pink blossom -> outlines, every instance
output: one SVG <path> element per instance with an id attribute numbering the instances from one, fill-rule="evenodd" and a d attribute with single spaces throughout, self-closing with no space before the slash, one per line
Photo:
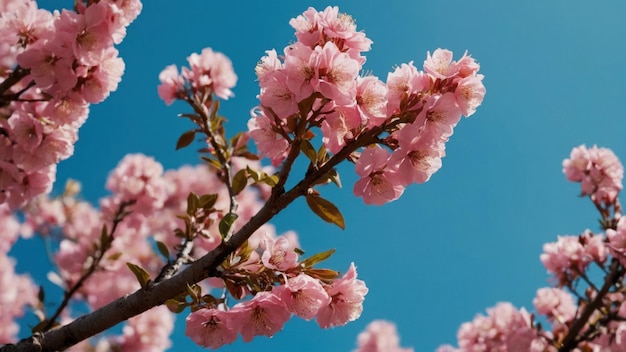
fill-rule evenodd
<path id="1" fill-rule="evenodd" d="M 356 173 L 361 177 L 354 185 L 353 191 L 356 196 L 362 196 L 365 203 L 379 205 L 392 201 L 400 197 L 404 190 L 401 180 L 397 175 L 394 169 L 388 166 L 390 155 L 388 151 L 377 145 L 365 149 L 356 163 L 355 168 Z"/>
<path id="2" fill-rule="evenodd" d="M 357 77 L 357 89 L 356 100 L 358 108 L 363 120 L 363 124 L 370 128 L 380 125 L 387 119 L 387 86 L 376 77 L 372 76 L 360 77 Z"/>
<path id="3" fill-rule="evenodd" d="M 282 63 L 278 57 L 276 52 L 274 49 L 266 51 L 266 56 L 263 56 L 255 68 L 255 72 L 260 85 L 263 88 L 268 79 L 272 78 L 275 73 L 282 71 L 283 67 Z"/>
<path id="4" fill-rule="evenodd" d="M 0 251 L 0 287 L 3 287 L 0 291 L 0 343 L 5 343 L 14 342 L 19 326 L 13 322 L 14 319 L 24 315 L 25 309 L 28 305 L 34 305 L 38 302 L 37 295 L 37 288 L 28 276 L 16 274 L 14 270 L 15 266 L 15 261 L 11 258 L 7 257 L 6 254 Z"/>
<path id="5" fill-rule="evenodd" d="M 477 107 L 482 104 L 486 90 L 482 82 L 484 76 L 479 74 L 475 76 L 469 76 L 460 80 L 455 91 L 455 95 L 457 103 L 461 110 L 462 114 L 468 117 L 472 115 L 476 110 Z"/>
<path id="6" fill-rule="evenodd" d="M 297 265 L 298 255 L 291 247 L 286 237 L 280 237 L 275 240 L 266 237 L 261 242 L 261 246 L 264 250 L 261 259 L 265 267 L 271 269 L 286 271 L 291 268 L 293 268 Z"/>
<path id="7" fill-rule="evenodd" d="M 235 85 L 237 81 L 237 76 L 234 72 L 230 59 L 220 52 L 215 52 L 210 48 L 204 48 L 200 54 L 192 53 L 187 59 L 192 71 L 184 70 L 183 75 L 191 84 L 193 88 L 199 91 L 207 90 L 210 92 L 223 99 L 235 96 L 231 90 Z"/>
<path id="8" fill-rule="evenodd" d="M 286 158 L 289 148 L 289 142 L 281 135 L 275 131 L 273 125 L 268 118 L 261 112 L 257 113 L 253 112 L 253 117 L 248 122 L 248 134 L 255 142 L 260 154 L 270 158 L 274 166 L 278 165 Z"/>
<path id="9" fill-rule="evenodd" d="M 424 133 L 436 136 L 440 136 L 444 141 L 453 134 L 453 129 L 459 121 L 461 116 L 461 110 L 457 104 L 455 96 L 451 91 L 439 96 L 431 96 L 426 103 L 425 109 L 416 119 L 415 124 L 420 125 L 424 124 Z"/>
<path id="10" fill-rule="evenodd" d="M 345 275 L 341 278 L 336 280 L 327 288 L 327 292 L 331 299 L 330 303 L 321 307 L 317 316 L 317 321 L 321 328 L 327 328 L 344 325 L 349 322 L 355 320 L 360 316 L 363 309 L 362 305 L 365 297 L 368 291 L 364 281 L 357 279 L 356 266 L 352 262 L 349 268 Z"/>
<path id="11" fill-rule="evenodd" d="M 460 349 L 465 352 L 481 352 L 485 351 L 496 352 L 502 352 L 517 351 L 515 352 L 542 351 L 531 347 L 536 340 L 540 340 L 530 323 L 530 314 L 523 309 L 518 310 L 509 303 L 499 303 L 495 307 L 487 309 L 487 316 L 477 315 L 472 322 L 463 323 L 457 335 Z"/>
<path id="12" fill-rule="evenodd" d="M 224 345 L 229 344 L 235 341 L 237 337 L 237 332 L 234 327 L 232 317 L 230 313 L 216 309 L 207 309 L 203 308 L 191 313 L 186 320 L 186 326 L 185 335 L 191 338 L 197 344 L 207 348 L 216 349 Z"/>
<path id="13" fill-rule="evenodd" d="M 458 67 L 454 61 L 453 63 L 453 53 L 448 50 L 439 48 L 434 51 L 432 55 L 429 51 L 427 54 L 427 58 L 424 63 L 424 70 L 431 75 L 436 78 L 440 79 L 444 79 L 449 78 L 455 76 L 458 72 Z"/>
<path id="14" fill-rule="evenodd" d="M 445 155 L 445 145 L 441 140 L 433 138 L 426 133 L 416 124 L 407 124 L 400 129 L 396 134 L 399 146 L 393 153 L 389 163 L 393 165 L 397 165 L 397 175 L 401 180 L 403 185 L 408 185 L 412 183 L 423 183 L 428 181 L 432 175 L 441 168 L 442 164 L 441 158 Z"/>
<path id="15" fill-rule="evenodd" d="M 160 98 L 164 101 L 166 105 L 171 105 L 175 99 L 179 98 L 182 91 L 184 91 L 184 80 L 179 74 L 176 65 L 168 65 L 159 75 L 159 79 L 161 83 L 158 87 L 158 94 Z"/>
<path id="16" fill-rule="evenodd" d="M 566 175 L 567 179 L 574 182 L 581 182 L 581 196 L 589 195 L 595 203 L 605 204 L 610 204 L 614 202 L 618 194 L 622 190 L 623 167 L 620 161 L 610 149 L 603 148 L 599 148 L 595 145 L 591 148 L 582 145 L 573 149 L 571 153 L 570 158 L 563 161 L 563 171 Z"/>
<path id="17" fill-rule="evenodd" d="M 165 183 L 162 177 L 163 173 L 163 167 L 152 158 L 139 154 L 129 154 L 124 157 L 113 171 L 107 180 L 106 187 L 115 194 L 119 201 L 134 201 L 133 210 L 141 213 L 148 214 L 157 209 L 162 208 L 166 197 L 166 192 Z"/>
<path id="18" fill-rule="evenodd" d="M 418 71 L 412 61 L 407 64 L 402 64 L 392 72 L 388 74 L 386 83 L 388 91 L 387 95 L 388 105 L 388 114 L 398 113 L 402 110 L 414 110 L 420 106 L 408 106 L 410 97 L 414 96 L 418 96 L 424 91 L 430 87 L 431 81 L 430 77 L 426 74 Z"/>
<path id="19" fill-rule="evenodd" d="M 359 334 L 357 339 L 358 347 L 354 352 L 412 352 L 413 348 L 403 348 L 399 347 L 399 338 L 394 324 L 383 320 L 376 320 L 367 325 L 366 330 Z"/>
<path id="20" fill-rule="evenodd" d="M 561 324 L 569 321 L 575 318 L 577 310 L 577 306 L 574 301 L 572 295 L 560 288 L 542 288 L 537 291 L 536 298 L 532 301 L 538 314 L 545 315 L 551 320 Z"/>
<path id="21" fill-rule="evenodd" d="M 270 337 L 282 329 L 283 325 L 290 317 L 290 313 L 282 300 L 275 294 L 271 292 L 259 292 L 250 300 L 235 305 L 230 311 L 234 325 L 241 333 L 244 342 L 250 342 L 256 336 L 264 335 Z"/>
<path id="22" fill-rule="evenodd" d="M 287 85 L 289 89 L 294 95 L 297 101 L 301 101 L 309 97 L 314 91 L 313 81 L 317 74 L 316 70 L 317 66 L 313 55 L 314 51 L 309 47 L 299 42 L 284 48 L 285 59 L 284 60 L 284 70 L 287 76 Z"/>
<path id="23" fill-rule="evenodd" d="M 98 103 L 104 100 L 111 92 L 116 90 L 124 71 L 125 66 L 123 60 L 118 57 L 118 51 L 111 47 L 103 51 L 100 60 L 96 66 L 90 70 L 90 74 L 85 77 L 83 82 L 80 87 L 80 91 L 87 102 L 94 103 Z"/>
<path id="24" fill-rule="evenodd" d="M 296 36 L 300 42 L 312 48 L 316 46 L 323 46 L 328 42 L 333 42 L 341 51 L 349 54 L 353 59 L 358 60 L 360 64 L 364 64 L 365 58 L 360 56 L 361 52 L 370 50 L 372 41 L 362 32 L 357 32 L 354 20 L 348 15 L 339 12 L 338 7 L 327 7 L 324 11 L 320 12 L 310 7 L 301 15 L 291 20 L 290 24 L 296 31 Z"/>
<path id="25" fill-rule="evenodd" d="M 313 78 L 311 82 L 316 90 L 317 90 L 327 98 L 334 101 L 339 105 L 350 105 L 355 101 L 356 95 L 356 78 L 361 68 L 359 63 L 347 54 L 340 52 L 336 45 L 331 42 L 327 42 L 322 48 L 316 47 L 316 68 L 318 76 Z"/>
<path id="26" fill-rule="evenodd" d="M 19 233 L 20 229 L 20 225 L 16 218 L 13 214 L 10 208 L 5 204 L 0 204 L 0 255 L 4 253 L 8 253 L 13 244 L 17 240 Z"/>
<path id="27" fill-rule="evenodd" d="M 566 284 L 586 270 L 587 266 L 596 259 L 604 259 L 601 257 L 597 257 L 592 254 L 598 252 L 595 250 L 590 251 L 586 249 L 584 244 L 589 243 L 594 247 L 597 245 L 595 241 L 586 241 L 584 234 L 581 239 L 579 236 L 558 236 L 557 242 L 543 244 L 544 253 L 540 257 L 541 261 L 546 268 L 548 272 L 554 274 L 560 285 Z"/>
<path id="28" fill-rule="evenodd" d="M 623 263 L 626 262 L 626 217 L 622 216 L 617 223 L 616 229 L 606 229 L 606 235 L 608 239 L 608 247 L 611 253 L 618 259 Z"/>
<path id="29" fill-rule="evenodd" d="M 262 106 L 267 109 L 271 109 L 272 113 L 270 116 L 275 116 L 282 120 L 286 120 L 290 116 L 298 112 L 297 100 L 295 94 L 287 87 L 287 75 L 282 71 L 274 73 L 271 78 L 266 78 L 261 89 L 261 92 L 259 96 Z"/>
<path id="30" fill-rule="evenodd" d="M 326 115 L 321 127 L 323 137 L 322 140 L 327 149 L 332 153 L 338 153 L 346 144 L 346 142 L 354 138 L 354 131 L 361 125 L 361 119 L 358 110 L 353 107 L 336 107 L 332 112 Z"/>
<path id="31" fill-rule="evenodd" d="M 169 337 L 173 330 L 174 326 L 174 320 L 173 316 L 165 306 L 157 306 L 139 315 L 129 319 L 123 329 L 123 334 L 119 343 L 122 351 L 152 352 L 163 351 L 169 348 L 171 344 Z"/>
<path id="32" fill-rule="evenodd" d="M 321 308 L 330 304 L 330 298 L 319 281 L 305 274 L 301 274 L 293 278 L 289 279 L 286 285 L 276 287 L 274 290 L 277 295 L 280 296 L 284 303 L 292 313 L 306 320 L 310 320 L 316 316 Z"/>

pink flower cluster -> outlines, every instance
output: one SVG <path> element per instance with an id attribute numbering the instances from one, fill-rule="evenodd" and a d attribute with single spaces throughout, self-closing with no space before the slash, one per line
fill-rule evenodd
<path id="1" fill-rule="evenodd" d="M 546 268 L 548 272 L 553 274 L 559 286 L 566 286 L 586 271 L 589 264 L 595 262 L 601 265 L 607 260 L 608 250 L 604 242 L 604 236 L 600 235 L 595 235 L 588 231 L 579 236 L 558 236 L 557 242 L 547 243 L 543 246 L 544 253 L 540 254 L 540 260 Z"/>
<path id="2" fill-rule="evenodd" d="M 358 318 L 362 310 L 362 303 L 367 292 L 364 282 L 357 279 L 356 268 L 352 263 L 347 273 L 342 277 L 328 284 L 304 274 L 289 278 L 284 285 L 273 286 L 271 290 L 256 293 L 251 299 L 239 303 L 227 310 L 219 308 L 202 308 L 191 313 L 187 319 L 186 335 L 199 345 L 214 349 L 233 342 L 240 333 L 244 341 L 249 342 L 256 336 L 264 335 L 270 337 L 280 330 L 292 314 L 307 320 L 316 318 L 319 325 L 323 328 L 343 325 Z M 273 246 L 272 256 L 285 254 L 281 245 Z M 295 261 L 290 260 L 291 264 L 296 265 Z"/>
<path id="3" fill-rule="evenodd" d="M 441 166 L 441 159 L 445 154 L 445 143 L 451 135 L 462 114 L 470 116 L 482 102 L 485 92 L 482 82 L 483 76 L 477 73 L 479 66 L 471 56 L 465 55 L 458 61 L 452 61 L 452 52 L 440 49 L 429 55 L 424 64 L 425 73 L 418 71 L 412 63 L 402 65 L 388 75 L 386 83 L 373 76 L 361 77 L 359 73 L 365 60 L 361 54 L 370 49 L 371 41 L 361 32 L 357 32 L 355 23 L 350 16 L 339 13 L 337 7 L 329 7 L 320 12 L 311 8 L 289 23 L 295 28 L 298 41 L 285 48 L 281 57 L 272 49 L 257 65 L 256 71 L 260 86 L 260 107 L 254 110 L 248 124 L 249 134 L 255 141 L 259 152 L 277 165 L 286 158 L 290 146 L 291 134 L 300 133 L 296 126 L 304 120 L 311 127 L 321 126 L 322 140 L 327 150 L 335 154 L 358 137 L 375 128 L 391 134 L 384 143 L 392 152 L 380 146 L 367 147 L 357 162 L 356 171 L 361 178 L 354 187 L 354 192 L 369 204 L 382 204 L 398 198 L 408 184 L 426 182 Z"/>
<path id="4" fill-rule="evenodd" d="M 237 81 L 237 77 L 233 69 L 231 61 L 223 53 L 215 52 L 210 48 L 204 48 L 200 54 L 194 53 L 187 58 L 190 68 L 183 67 L 180 75 L 176 66 L 172 65 L 168 66 L 160 73 L 159 78 L 161 83 L 158 87 L 158 93 L 161 99 L 168 105 L 172 104 L 176 99 L 183 99 L 189 95 L 201 97 L 208 97 L 214 94 L 218 97 L 224 99 L 234 96 L 231 90 L 235 85 Z"/>
<path id="5" fill-rule="evenodd" d="M 487 309 L 487 316 L 478 314 L 472 322 L 463 323 L 457 335 L 459 347 L 458 349 L 448 345 L 440 347 L 437 352 L 538 352 L 551 351 L 545 340 L 538 336 L 536 331 L 531 325 L 531 315 L 523 308 L 519 310 L 509 303 L 499 303 L 495 307 Z"/>
<path id="6" fill-rule="evenodd" d="M 28 305 L 34 306 L 38 303 L 37 294 L 37 288 L 27 275 L 20 275 L 15 272 L 15 261 L 7 255 L 8 252 L 13 244 L 17 239 L 19 231 L 19 223 L 6 204 L 0 204 L 0 287 L 3 287 L 0 291 L 0 344 L 14 342 L 20 326 L 14 320 L 24 315 L 25 309 Z"/>
<path id="7" fill-rule="evenodd" d="M 413 352 L 413 348 L 405 348 L 399 347 L 399 338 L 394 324 L 383 320 L 377 320 L 370 323 L 366 328 L 366 330 L 360 333 L 357 338 L 358 348 L 353 352 Z"/>
<path id="8" fill-rule="evenodd" d="M 73 154 L 73 145 L 77 139 L 77 131 L 87 118 L 89 104 L 100 102 L 116 89 L 124 70 L 124 64 L 113 45 L 121 43 L 127 27 L 142 9 L 139 0 L 116 1 L 110 0 L 91 2 L 87 6 L 80 2 L 76 3 L 77 12 L 65 10 L 53 14 L 38 7 L 33 0 L 21 1 L 4 1 L 0 6 L 5 8 L 0 13 L 0 78 L 7 79 L 19 63 L 20 70 L 27 70 L 27 75 L 2 96 L 9 104 L 2 107 L 2 115 L 6 117 L 0 120 L 0 202 L 6 202 L 14 209 L 22 206 L 35 196 L 50 191 L 55 178 L 57 163 Z"/>
<path id="9" fill-rule="evenodd" d="M 618 193 L 623 189 L 622 182 L 624 172 L 622 164 L 612 151 L 606 148 L 599 148 L 595 145 L 591 148 L 582 145 L 571 150 L 570 158 L 563 161 L 563 170 L 568 180 L 581 183 L 581 195 L 586 196 L 590 196 L 594 203 L 598 204 L 607 205 L 612 204 L 616 200 Z"/>

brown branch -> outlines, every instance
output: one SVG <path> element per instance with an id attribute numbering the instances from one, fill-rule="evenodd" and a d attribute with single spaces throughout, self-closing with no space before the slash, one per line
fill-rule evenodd
<path id="1" fill-rule="evenodd" d="M 14 85 L 29 74 L 30 70 L 21 68 L 19 65 L 13 71 L 4 81 L 0 83 L 0 99 L 4 99 L 3 94 L 7 91 Z"/>
<path id="2" fill-rule="evenodd" d="M 356 150 L 361 147 L 375 142 L 378 135 L 398 123 L 394 121 L 386 125 L 376 127 L 361 135 L 347 145 L 318 169 L 308 175 L 286 193 L 278 192 L 272 196 L 260 210 L 227 241 L 223 242 L 214 250 L 197 260 L 177 275 L 118 299 L 95 311 L 80 317 L 67 325 L 49 331 L 42 335 L 34 336 L 19 342 L 16 346 L 18 351 L 28 351 L 37 345 L 41 346 L 40 351 L 56 351 L 65 349 L 75 344 L 110 328 L 117 324 L 159 305 L 185 291 L 187 286 L 198 282 L 210 276 L 216 276 L 218 267 L 224 260 L 247 240 L 253 233 L 296 199 L 306 194 L 307 190 Z"/>
<path id="3" fill-rule="evenodd" d="M 622 267 L 616 259 L 613 259 L 611 265 L 609 274 L 606 276 L 605 281 L 601 289 L 596 296 L 585 308 L 580 316 L 572 325 L 562 343 L 558 351 L 561 352 L 567 352 L 571 351 L 581 342 L 577 337 L 587 323 L 592 314 L 601 307 L 603 300 L 615 282 L 622 274 Z"/>
<path id="4" fill-rule="evenodd" d="M 189 262 L 191 251 L 193 250 L 194 244 L 193 239 L 185 238 L 182 247 L 178 253 L 174 261 L 164 266 L 154 282 L 157 283 L 170 278 L 177 273 L 184 264 Z"/>
<path id="5" fill-rule="evenodd" d="M 124 209 L 134 202 L 122 202 L 114 216 L 111 229 L 106 242 L 101 244 L 101 248 L 98 249 L 88 269 L 72 287 L 69 291 L 65 291 L 63 300 L 51 318 L 47 319 L 47 322 L 41 331 L 47 331 L 53 327 L 57 318 L 58 318 L 69 303 L 71 299 L 91 275 L 93 275 L 98 268 L 99 264 L 104 257 L 105 253 L 110 249 L 116 229 L 126 215 Z"/>

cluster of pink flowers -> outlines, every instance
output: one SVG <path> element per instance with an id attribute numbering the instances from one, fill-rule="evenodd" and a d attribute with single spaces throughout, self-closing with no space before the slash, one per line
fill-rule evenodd
<path id="1" fill-rule="evenodd" d="M 413 352 L 413 348 L 405 348 L 399 347 L 399 338 L 394 324 L 383 320 L 377 320 L 370 323 L 363 332 L 360 333 L 357 338 L 358 348 L 353 352 Z"/>
<path id="2" fill-rule="evenodd" d="M 626 298 L 623 293 L 624 269 L 626 262 L 626 221 L 622 215 L 617 197 L 622 188 L 623 167 L 611 150 L 603 148 L 579 146 L 572 150 L 570 158 L 563 161 L 563 170 L 568 180 L 581 183 L 582 195 L 589 196 L 602 217 L 600 222 L 607 235 L 595 234 L 588 230 L 577 236 L 558 236 L 557 242 L 545 243 L 540 259 L 547 271 L 554 276 L 554 287 L 539 288 L 533 302 L 537 316 L 543 316 L 550 324 L 550 329 L 546 330 L 523 309 L 517 310 L 506 302 L 488 310 L 488 317 L 478 315 L 473 322 L 463 324 L 458 333 L 459 349 L 449 346 L 442 346 L 438 352 L 495 351 L 540 351 L 555 352 L 560 350 L 587 351 L 626 351 L 626 323 L 622 320 L 626 315 Z M 597 275 L 590 270 L 592 263 L 605 274 L 602 286 L 593 283 Z"/>
<path id="3" fill-rule="evenodd" d="M 595 262 L 601 265 L 607 260 L 608 251 L 604 242 L 604 236 L 600 235 L 595 235 L 589 231 L 587 231 L 579 236 L 558 236 L 557 242 L 546 243 L 543 247 L 544 252 L 540 256 L 541 261 L 549 273 L 552 273 L 560 286 L 569 284 L 587 270 L 588 265 Z"/>
<path id="4" fill-rule="evenodd" d="M 189 96 L 208 97 L 213 94 L 223 99 L 227 99 L 235 95 L 231 90 L 235 85 L 237 81 L 237 77 L 233 69 L 230 59 L 223 54 L 218 52 L 214 52 L 211 48 L 204 48 L 200 54 L 194 53 L 187 58 L 190 68 L 182 67 L 180 75 L 176 66 L 172 65 L 168 66 L 160 73 L 159 78 L 161 83 L 158 87 L 158 93 L 161 98 L 168 105 L 172 104 L 176 99 L 183 99 Z"/>
<path id="5" fill-rule="evenodd" d="M 363 281 L 357 279 L 356 267 L 352 263 L 346 274 L 340 278 L 327 283 L 303 273 L 289 279 L 282 285 L 272 287 L 270 291 L 257 292 L 250 300 L 240 302 L 229 309 L 222 307 L 201 308 L 190 314 L 187 319 L 186 335 L 199 345 L 214 349 L 233 342 L 239 333 L 246 342 L 253 340 L 254 336 L 272 336 L 280 330 L 292 314 L 307 320 L 315 318 L 322 328 L 343 325 L 358 318 L 362 311 L 362 303 L 368 290 Z M 288 255 L 281 244 L 274 245 L 270 257 Z M 294 269 L 297 264 L 292 254 L 292 259 L 288 261 Z M 288 275 L 288 270 L 282 274 Z"/>
<path id="6" fill-rule="evenodd" d="M 523 308 L 519 310 L 509 303 L 499 303 L 495 307 L 487 309 L 487 316 L 478 314 L 473 321 L 462 324 L 458 334 L 458 349 L 448 345 L 440 347 L 437 352 L 538 352 L 550 351 L 545 340 L 538 336 L 536 331 L 531 325 L 531 315 Z"/>
<path id="7" fill-rule="evenodd" d="M 594 203 L 605 205 L 611 204 L 616 200 L 617 194 L 623 189 L 622 182 L 624 172 L 622 164 L 612 151 L 606 148 L 599 148 L 595 145 L 591 148 L 582 145 L 571 150 L 570 158 L 563 161 L 563 170 L 568 180 L 581 183 L 581 195 L 586 196 L 590 196 Z"/>
<path id="8" fill-rule="evenodd" d="M 351 17 L 340 13 L 336 7 L 329 7 L 319 13 L 311 8 L 289 23 L 295 28 L 298 41 L 285 48 L 283 56 L 279 56 L 274 50 L 268 51 L 257 66 L 256 71 L 260 86 L 260 107 L 254 110 L 248 124 L 249 134 L 255 141 L 259 152 L 277 165 L 285 159 L 290 147 L 290 134 L 299 133 L 296 127 L 303 119 L 311 126 L 321 126 L 323 145 L 332 153 L 337 153 L 349 143 L 375 127 L 390 134 L 384 143 L 391 151 L 377 145 L 365 149 L 357 162 L 356 171 L 361 178 L 354 187 L 354 193 L 369 204 L 382 204 L 398 198 L 408 184 L 426 182 L 441 166 L 441 159 L 445 154 L 445 143 L 451 135 L 462 114 L 470 116 L 482 102 L 485 92 L 482 82 L 483 76 L 477 73 L 479 66 L 470 56 L 465 55 L 458 61 L 452 61 L 452 52 L 440 49 L 429 55 L 424 64 L 425 73 L 418 71 L 412 63 L 402 65 L 388 75 L 386 84 L 374 76 L 359 76 L 365 58 L 360 54 L 369 50 L 372 42 L 361 32 L 356 31 L 356 26 Z"/>
<path id="9" fill-rule="evenodd" d="M 39 8 L 33 0 L 21 1 L 3 1 L 0 6 L 0 79 L 6 79 L 25 70 L 28 74 L 12 86 L 10 90 L 0 97 L 5 103 L 0 104 L 0 143 L 0 203 L 7 202 L 12 209 L 18 208 L 37 195 L 49 192 L 55 179 L 57 163 L 73 154 L 73 145 L 77 139 L 77 131 L 87 118 L 89 104 L 100 102 L 116 89 L 124 70 L 124 64 L 113 45 L 120 43 L 125 34 L 126 28 L 141 11 L 140 0 L 117 1 L 111 0 L 89 1 L 87 5 L 76 1 L 76 12 L 65 10 L 53 13 Z"/>
<path id="10" fill-rule="evenodd" d="M 37 288 L 27 275 L 20 275 L 15 272 L 15 261 L 8 256 L 8 252 L 13 244 L 18 238 L 20 227 L 19 223 L 6 204 L 0 204 L 0 287 L 3 287 L 0 291 L 0 344 L 5 343 L 14 342 L 20 326 L 14 320 L 24 315 L 26 305 L 34 306 L 38 304 L 37 293 Z"/>

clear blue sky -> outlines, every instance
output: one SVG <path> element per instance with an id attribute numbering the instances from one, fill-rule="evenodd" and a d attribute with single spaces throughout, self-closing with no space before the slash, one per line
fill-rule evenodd
<path id="1" fill-rule="evenodd" d="M 403 346 L 413 346 L 416 351 L 433 351 L 440 343 L 454 343 L 458 326 L 501 300 L 529 308 L 537 288 L 547 284 L 548 277 L 538 259 L 543 243 L 555 240 L 557 234 L 576 234 L 588 228 L 597 229 L 596 215 L 590 202 L 577 197 L 578 187 L 565 181 L 560 164 L 573 147 L 584 143 L 609 147 L 626 160 L 626 86 L 625 2 L 614 0 L 596 3 L 576 0 L 526 1 L 367 1 L 307 2 L 183 1 L 149 0 L 119 49 L 127 67 L 120 88 L 105 102 L 92 108 L 92 115 L 80 132 L 75 155 L 59 165 L 57 188 L 69 177 L 83 181 L 85 197 L 94 201 L 105 194 L 104 183 L 108 173 L 127 152 L 140 152 L 156 157 L 167 169 L 199 162 L 192 150 L 174 152 L 177 136 L 191 125 L 175 116 L 184 106 L 165 107 L 156 94 L 159 72 L 169 63 L 184 64 L 187 56 L 208 46 L 229 56 L 239 77 L 234 98 L 222 105 L 222 112 L 230 119 L 229 132 L 244 129 L 251 107 L 257 104 L 254 66 L 266 49 L 281 49 L 295 39 L 288 21 L 310 6 L 320 9 L 337 4 L 342 12 L 349 13 L 374 42 L 365 67 L 383 79 L 394 66 L 413 60 L 420 66 L 428 49 L 449 48 L 459 57 L 467 49 L 480 63 L 487 91 L 486 99 L 475 115 L 460 124 L 448 145 L 442 169 L 425 185 L 410 187 L 400 200 L 382 207 L 366 206 L 350 192 L 355 178 L 351 166 L 340 170 L 345 188 L 337 192 L 330 187 L 321 191 L 341 208 L 347 222 L 345 232 L 319 221 L 300 201 L 274 221 L 280 231 L 295 229 L 308 253 L 336 247 L 337 253 L 327 264 L 343 272 L 353 260 L 370 289 L 361 319 L 342 328 L 322 330 L 314 323 L 293 319 L 273 339 L 257 338 L 249 345 L 238 342 L 223 351 L 349 351 L 354 347 L 357 334 L 373 319 L 388 319 L 397 323 Z M 173 337 L 176 351 L 200 350 L 181 334 L 185 316 L 179 316 L 178 335 Z M 41 1 L 43 7 L 67 6 L 71 1 Z"/>

